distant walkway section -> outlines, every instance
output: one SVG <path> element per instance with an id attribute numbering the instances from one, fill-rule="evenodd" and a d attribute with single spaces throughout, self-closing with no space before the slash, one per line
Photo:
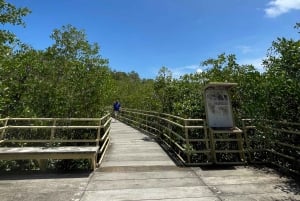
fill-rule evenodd
<path id="1" fill-rule="evenodd" d="M 126 169 L 151 167 L 155 166 L 168 168 L 177 166 L 174 163 L 163 150 L 157 142 L 152 138 L 118 121 L 113 120 L 112 125 L 111 134 L 111 141 L 108 153 L 107 152 L 101 167 L 101 171 L 107 170 L 109 171 L 117 169 Z"/>

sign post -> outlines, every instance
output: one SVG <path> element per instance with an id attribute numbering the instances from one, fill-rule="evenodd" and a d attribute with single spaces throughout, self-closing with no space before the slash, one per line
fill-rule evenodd
<path id="1" fill-rule="evenodd" d="M 214 163 L 240 163 L 240 161 L 236 161 L 236 157 L 224 157 L 223 158 L 227 158 L 224 162 L 221 155 L 228 154 L 230 152 L 232 156 L 235 152 L 239 154 L 239 159 L 243 162 L 245 158 L 244 153 L 243 147 L 242 132 L 235 124 L 232 111 L 231 96 L 230 98 L 229 90 L 233 87 L 237 85 L 237 83 L 215 82 L 211 82 L 205 86 L 204 91 L 204 97 L 206 116 L 207 122 L 209 129 L 209 134 L 210 138 L 211 146 L 212 159 Z M 232 149 L 232 142 L 238 142 L 238 148 Z M 230 139 L 231 134 L 235 135 L 235 139 Z M 220 155 L 218 158 L 217 155 Z M 227 144 L 224 142 L 228 142 Z"/>

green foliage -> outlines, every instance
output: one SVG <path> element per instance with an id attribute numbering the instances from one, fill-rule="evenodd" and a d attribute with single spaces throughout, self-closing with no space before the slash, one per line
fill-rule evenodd
<path id="1" fill-rule="evenodd" d="M 155 81 L 155 91 L 163 107 L 163 112 L 171 113 L 179 116 L 195 118 L 205 118 L 203 90 L 204 86 L 209 82 L 237 82 L 239 86 L 232 91 L 233 103 L 235 113 L 238 118 L 247 117 L 254 117 L 259 115 L 263 112 L 258 110 L 264 103 L 256 101 L 259 93 L 262 93 L 263 77 L 252 65 L 240 65 L 236 63 L 235 55 L 230 55 L 220 54 L 217 59 L 209 59 L 203 62 L 202 65 L 210 68 L 206 71 L 201 73 L 187 74 L 177 79 L 172 79 L 171 74 L 167 68 L 163 67 Z M 262 83 L 261 86 L 257 84 Z"/>
<path id="2" fill-rule="evenodd" d="M 17 40 L 15 34 L 8 30 L 2 29 L 0 32 L 0 57 L 1 61 L 0 66 L 0 78 L 1 76 L 0 85 L 0 117 L 5 116 L 8 109 L 12 107 L 13 102 L 18 102 L 22 88 L 20 85 L 23 81 L 24 75 L 24 69 L 18 74 L 9 66 L 14 66 L 14 68 L 20 68 L 19 63 L 11 62 L 13 61 L 15 52 L 22 51 L 28 47 Z M 31 12 L 28 8 L 17 8 L 13 5 L 4 1 L 5 0 L 0 0 L 0 22 L 5 28 L 5 25 L 18 25 L 25 26 L 25 24 L 21 18 L 25 16 Z M 13 79 L 15 78 L 18 80 L 10 86 L 7 81 Z M 14 96 L 12 102 L 12 96 Z"/>
<path id="3" fill-rule="evenodd" d="M 238 123 L 241 118 L 250 118 L 261 119 L 266 118 L 279 120 L 300 121 L 300 108 L 299 104 L 300 98 L 300 41 L 291 39 L 282 38 L 278 38 L 272 45 L 268 52 L 267 59 L 262 61 L 267 71 L 263 73 L 259 72 L 251 65 L 241 65 L 237 63 L 235 55 L 220 54 L 216 59 L 211 58 L 206 60 L 200 64 L 209 69 L 201 73 L 188 74 L 183 76 L 178 79 L 172 79 L 171 73 L 167 68 L 162 67 L 155 81 L 155 92 L 160 101 L 162 111 L 185 117 L 205 117 L 203 105 L 203 87 L 209 82 L 234 82 L 239 85 L 231 91 L 233 110 Z M 294 27 L 299 29 L 299 23 Z"/>
<path id="4" fill-rule="evenodd" d="M 99 51 L 100 49 L 98 43 L 91 44 L 87 41 L 86 36 L 84 30 L 79 30 L 71 25 L 61 26 L 61 29 L 55 29 L 50 37 L 56 42 L 52 46 L 47 49 L 47 53 L 54 57 L 58 58 L 62 57 L 68 61 L 80 61 L 85 63 L 89 65 L 106 65 L 109 61 L 101 58 Z"/>
<path id="5" fill-rule="evenodd" d="M 204 113 L 203 92 L 203 86 L 202 79 L 201 75 L 196 73 L 196 74 L 185 75 L 183 76 L 179 79 L 174 82 L 175 87 L 176 85 L 177 96 L 175 100 L 177 100 L 173 103 L 174 113 L 175 115 L 180 116 L 187 118 L 206 118 L 204 117 L 205 111 Z"/>
<path id="6" fill-rule="evenodd" d="M 25 26 L 25 24 L 22 19 L 22 17 L 23 17 L 30 13 L 30 10 L 27 8 L 17 8 L 13 5 L 9 3 L 5 2 L 5 0 L 0 0 L 0 24 L 5 25 L 18 25 Z M 0 32 L 0 57 L 1 59 L 6 57 L 11 53 L 12 49 L 11 44 L 19 42 L 16 37 L 15 34 L 8 30 L 1 29 Z"/>
<path id="7" fill-rule="evenodd" d="M 22 17 L 23 17 L 30 13 L 30 10 L 27 8 L 17 8 L 13 5 L 9 3 L 5 2 L 5 0 L 0 0 L 0 10 L 1 8 L 0 22 L 1 24 L 5 24 L 8 23 L 14 25 L 25 25 L 22 19 Z"/>
<path id="8" fill-rule="evenodd" d="M 156 78 L 154 85 L 155 94 L 159 100 L 160 101 L 160 105 L 162 112 L 167 113 L 171 113 L 173 110 L 173 106 L 172 104 L 176 95 L 176 89 L 173 83 L 172 74 L 170 70 L 166 67 L 162 67 L 159 71 L 158 75 Z"/>
<path id="9" fill-rule="evenodd" d="M 122 72 L 113 71 L 112 74 L 114 88 L 113 92 L 111 96 L 111 104 L 116 100 L 120 100 L 122 107 L 149 110 L 157 110 L 158 104 L 156 99 L 154 96 L 154 91 L 153 80 L 149 79 L 141 79 L 137 73 L 133 71 L 128 73 Z"/>
<path id="10" fill-rule="evenodd" d="M 300 109 L 299 105 L 300 97 L 300 40 L 296 40 L 283 38 L 279 38 L 273 42 L 272 46 L 269 50 L 267 59 L 263 61 L 267 71 L 265 74 L 266 77 L 267 95 L 266 99 L 268 99 L 268 113 L 267 117 L 277 120 L 285 120 L 297 122 L 300 121 L 300 117 L 299 115 Z M 294 27 L 299 29 L 299 23 Z"/>
<path id="11" fill-rule="evenodd" d="M 0 70 L 0 75 L 4 78 L 1 83 L 4 90 L 1 100 L 2 104 L 1 111 L 2 116 L 26 116 L 30 117 L 35 116 L 42 117 L 98 117 L 102 115 L 104 108 L 107 104 L 112 86 L 108 61 L 100 56 L 97 48 L 89 44 L 83 31 L 78 31 L 75 27 L 68 26 L 54 32 L 57 40 L 54 44 L 45 51 L 38 51 L 28 48 L 18 50 L 12 57 L 5 62 Z M 77 44 L 76 47 L 69 44 Z"/>

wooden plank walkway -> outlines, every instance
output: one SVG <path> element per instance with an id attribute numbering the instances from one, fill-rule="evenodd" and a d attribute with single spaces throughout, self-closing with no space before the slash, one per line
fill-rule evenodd
<path id="1" fill-rule="evenodd" d="M 109 149 L 100 168 L 93 172 L 81 173 L 52 174 L 46 173 L 23 174 L 14 173 L 6 174 L 0 173 L 0 201 L 13 201 L 17 200 L 28 201 L 134 201 L 249 201 L 273 201 L 288 200 L 292 201 L 300 200 L 300 188 L 293 179 L 280 176 L 273 170 L 266 168 L 260 168 L 237 166 L 226 168 L 213 169 L 196 167 L 192 168 L 186 167 L 177 167 L 174 163 L 155 141 L 150 137 L 120 122 L 112 122 L 111 141 Z"/>
<path id="2" fill-rule="evenodd" d="M 281 177 L 274 171 L 267 168 L 258 169 L 251 167 L 244 167 L 240 166 L 223 169 L 209 169 L 178 167 L 174 163 L 157 143 L 150 137 L 120 122 L 112 122 L 111 139 L 111 143 L 107 154 L 101 166 L 93 175 L 81 200 L 86 201 L 98 200 L 105 201 L 116 201 L 141 200 L 154 201 L 160 200 L 169 201 L 174 200 L 191 201 L 250 200 L 300 200 L 300 188 L 296 185 L 294 181 L 285 177 Z"/>

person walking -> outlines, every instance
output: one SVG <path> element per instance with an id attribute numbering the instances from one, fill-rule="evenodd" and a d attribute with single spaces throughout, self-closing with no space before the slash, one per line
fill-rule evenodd
<path id="1" fill-rule="evenodd" d="M 114 118 L 117 119 L 118 116 L 120 111 L 121 105 L 119 101 L 117 100 L 116 100 L 113 105 L 114 114 Z"/>

